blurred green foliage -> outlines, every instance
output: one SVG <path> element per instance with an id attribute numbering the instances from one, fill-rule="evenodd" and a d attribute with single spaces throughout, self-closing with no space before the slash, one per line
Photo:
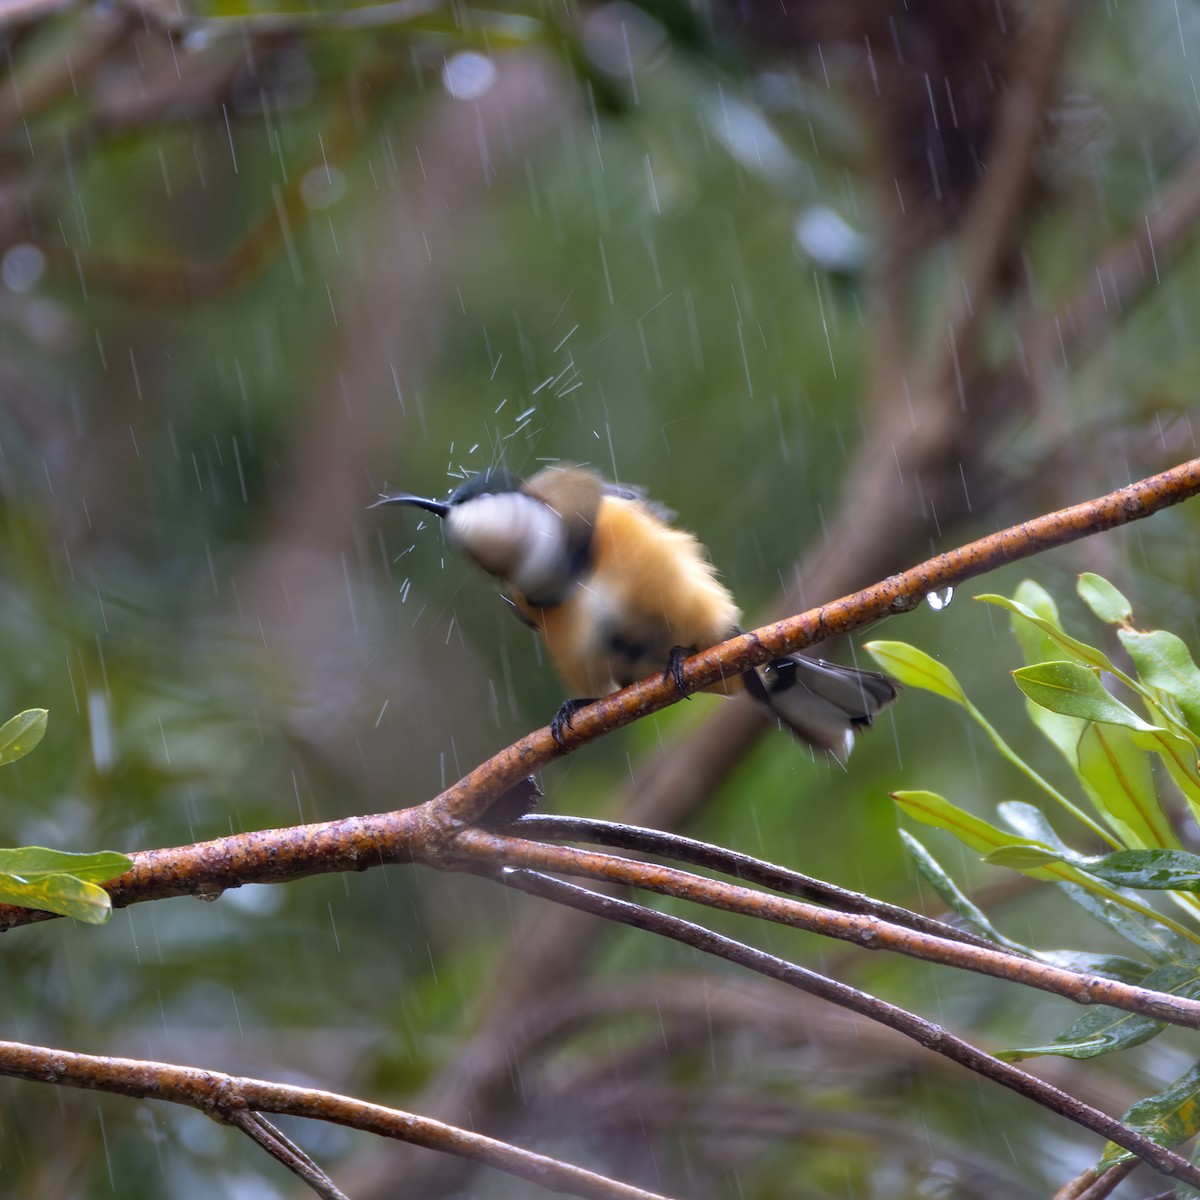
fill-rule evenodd
<path id="1" fill-rule="evenodd" d="M 1125 954 L 1100 956 L 1019 947 L 999 934 L 912 837 L 905 842 L 947 905 L 976 930 L 1030 956 L 1190 999 L 1200 995 L 1196 891 L 1200 891 L 1200 855 L 1182 849 L 1184 836 L 1193 844 L 1200 801 L 1200 673 L 1185 643 L 1168 631 L 1137 629 L 1131 602 L 1105 578 L 1089 572 L 1080 576 L 1077 591 L 1095 619 L 1113 626 L 1131 661 L 1132 675 L 1116 665 L 1102 649 L 1077 639 L 1064 628 L 1053 597 L 1026 579 L 1011 599 L 995 595 L 978 597 L 1009 611 L 1027 664 L 1013 672 L 1034 725 L 1062 755 L 1094 817 L 1079 807 L 1017 756 L 970 701 L 953 673 L 915 647 L 899 642 L 870 643 L 872 657 L 904 684 L 934 693 L 962 707 L 982 727 L 1002 755 L 1023 771 L 1058 811 L 1065 810 L 1090 840 L 1099 839 L 1107 852 L 1084 856 L 1065 843 L 1041 809 L 1011 800 L 998 806 L 1007 830 L 991 824 L 931 792 L 896 792 L 893 797 L 906 816 L 947 832 L 994 864 L 1055 884 L 1126 944 Z M 1048 1054 L 1086 1060 L 1138 1046 L 1166 1031 L 1165 1022 L 1102 1005 L 1090 1009 L 1050 1040 L 1002 1052 L 1001 1057 L 1017 1060 Z M 1126 1117 L 1140 1131 L 1172 1147 L 1192 1137 L 1199 1128 L 1195 1064 L 1164 1089 L 1131 1105 Z M 1134 1157 L 1110 1144 L 1097 1167 L 1109 1167 Z M 1166 892 L 1178 914 L 1171 915 L 1154 906 L 1154 895 Z"/>

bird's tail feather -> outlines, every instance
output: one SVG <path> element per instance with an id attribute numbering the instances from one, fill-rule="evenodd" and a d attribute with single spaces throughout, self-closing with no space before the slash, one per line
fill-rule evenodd
<path id="1" fill-rule="evenodd" d="M 897 697 L 897 685 L 885 675 L 797 655 L 776 660 L 760 668 L 746 672 L 743 679 L 747 692 L 766 707 L 800 739 L 818 749 L 845 757 L 852 748 L 856 730 L 870 726 L 874 717 Z"/>

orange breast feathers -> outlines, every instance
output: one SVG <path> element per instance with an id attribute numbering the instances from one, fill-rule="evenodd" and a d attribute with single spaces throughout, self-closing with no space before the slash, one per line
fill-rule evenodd
<path id="1" fill-rule="evenodd" d="M 592 532 L 589 572 L 559 606 L 538 609 L 516 602 L 543 635 L 555 667 L 575 697 L 598 697 L 665 669 L 674 646 L 691 652 L 713 646 L 733 633 L 741 614 L 695 536 L 666 524 L 640 500 L 605 495 L 600 502 Z M 737 680 L 729 690 L 739 690 Z"/>

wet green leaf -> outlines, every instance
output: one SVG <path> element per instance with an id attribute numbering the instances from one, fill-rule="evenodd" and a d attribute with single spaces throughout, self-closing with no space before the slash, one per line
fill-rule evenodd
<path id="1" fill-rule="evenodd" d="M 48 718 L 48 711 L 44 709 L 29 709 L 18 714 L 0 726 L 0 766 L 15 761 L 25 756 L 42 740 L 46 730 Z"/>
<path id="2" fill-rule="evenodd" d="M 880 667 L 903 685 L 933 692 L 962 705 L 967 703 L 965 694 L 951 670 L 924 652 L 906 643 L 897 641 L 872 641 L 865 646 Z"/>
<path id="3" fill-rule="evenodd" d="M 1097 811 L 1127 844 L 1138 847 L 1177 847 L 1179 842 L 1160 803 L 1148 753 L 1136 744 L 1129 730 L 1118 725 L 1089 723 L 1080 738 L 1077 749 L 1079 775 Z"/>
<path id="4" fill-rule="evenodd" d="M 1072 637 L 1064 632 L 1056 621 L 1041 615 L 1026 604 L 994 594 L 982 594 L 975 599 L 1002 607 L 1029 622 L 1055 647 L 1051 654 L 1037 653 L 1036 661 L 1061 656 L 1064 651 L 1071 660 L 1111 672 L 1114 668 L 1107 656 L 1099 649 Z M 1026 643 L 1022 641 L 1022 649 L 1026 649 Z M 1038 646 L 1043 646 L 1039 639 Z"/>
<path id="5" fill-rule="evenodd" d="M 1074 883 L 1063 882 L 1058 885 L 1068 897 L 1099 921 L 1159 963 L 1164 963 L 1177 959 L 1188 949 L 1194 952 L 1196 943 L 1185 939 L 1177 928 L 1169 928 L 1163 919 L 1142 909 L 1132 909 L 1124 898 L 1114 899 L 1095 890 L 1081 887 Z"/>
<path id="6" fill-rule="evenodd" d="M 33 882 L 18 876 L 0 873 L 0 902 L 57 913 L 90 924 L 102 924 L 111 916 L 111 902 L 108 893 L 94 883 L 87 882 L 71 875 L 59 874 L 43 875 Z"/>
<path id="7" fill-rule="evenodd" d="M 1119 625 L 1127 623 L 1132 618 L 1132 608 L 1126 597 L 1114 586 L 1101 576 L 1091 573 L 1084 573 L 1079 576 L 1077 587 L 1078 594 L 1096 617 L 1106 623 Z"/>
<path id="8" fill-rule="evenodd" d="M 1061 622 L 1056 604 L 1047 591 L 1031 580 L 1025 579 L 1017 588 L 1012 601 L 1014 607 L 1010 609 L 1012 617 L 1012 631 L 1027 664 L 1060 657 L 1060 651 L 1056 642 L 1044 631 L 1047 625 L 1061 631 Z M 1025 613 L 1030 613 L 1038 618 L 1039 624 L 1029 620 Z"/>
<path id="9" fill-rule="evenodd" d="M 1004 936 L 991 923 L 986 916 L 961 890 L 923 844 L 904 829 L 899 831 L 901 841 L 912 858 L 919 872 L 934 889 L 941 900 L 968 926 L 981 935 L 1016 952 L 1034 955 L 1034 951 Z"/>
<path id="10" fill-rule="evenodd" d="M 1120 851 L 1100 857 L 1078 859 L 1076 865 L 1115 886 L 1149 890 L 1200 891 L 1200 855 L 1180 850 L 1137 849 Z"/>
<path id="11" fill-rule="evenodd" d="M 924 791 L 904 791 L 892 793 L 892 797 L 904 812 L 917 821 L 950 832 L 966 845 L 986 857 L 1001 849 L 1015 847 L 1048 849 L 1029 839 L 1014 836 L 967 812 L 935 793 Z M 1029 869 L 1024 872 L 1036 878 L 1051 880 L 1068 879 L 1085 883 L 1086 879 L 1059 861 L 1056 856 L 1051 856 L 1045 869 Z"/>
<path id="12" fill-rule="evenodd" d="M 1165 1022 L 1139 1014 L 1101 1005 L 1084 1014 L 1050 1042 L 1042 1045 L 1015 1048 L 998 1055 L 1004 1059 L 1013 1060 L 1044 1055 L 1055 1055 L 1076 1059 L 1087 1059 L 1140 1044 L 1154 1037 L 1166 1027 Z M 1171 963 L 1156 969 L 1144 977 L 1140 986 L 1165 993 L 1193 998 L 1200 993 L 1200 965 L 1193 963 Z"/>
<path id="13" fill-rule="evenodd" d="M 1166 729 L 1156 729 L 1151 731 L 1133 732 L 1131 736 L 1136 745 L 1159 755 L 1172 779 L 1179 788 L 1192 810 L 1194 818 L 1200 823 L 1200 763 L 1198 763 L 1194 744 L 1186 738 Z"/>
<path id="14" fill-rule="evenodd" d="M 1012 673 L 1019 687 L 1035 703 L 1051 711 L 1086 720 L 1118 725 L 1139 730 L 1151 730 L 1155 728 L 1110 694 L 1102 685 L 1096 671 L 1079 663 L 1058 661 L 1041 663 L 1017 669 Z"/>
<path id="15" fill-rule="evenodd" d="M 1046 866 L 1052 863 L 1064 861 L 1064 857 L 1060 852 L 1043 847 L 1030 845 L 1008 845 L 986 854 L 983 860 L 990 865 L 1003 866 L 1022 871 Z"/>
<path id="16" fill-rule="evenodd" d="M 1200 856 L 1181 850 L 1138 849 L 1117 851 L 1103 856 L 1084 856 L 1062 847 L 1053 849 L 1034 845 L 1014 845 L 1001 848 L 988 854 L 985 859 L 988 863 L 1020 869 L 1045 866 L 1053 862 L 1062 862 L 1114 886 L 1142 890 L 1200 891 Z"/>
<path id="17" fill-rule="evenodd" d="M 128 870 L 132 864 L 128 856 L 115 852 L 75 853 L 31 846 L 0 850 L 0 872 L 31 882 L 50 876 L 68 874 L 87 882 L 102 883 L 115 878 Z"/>
<path id="18" fill-rule="evenodd" d="M 1176 701 L 1188 727 L 1195 734 L 1200 735 L 1200 673 L 1186 644 L 1174 634 L 1160 630 L 1145 633 L 1123 628 L 1117 633 L 1144 683 L 1169 695 Z"/>
<path id="19" fill-rule="evenodd" d="M 1200 1061 L 1175 1081 L 1157 1093 L 1136 1102 L 1122 1116 L 1122 1122 L 1159 1144 L 1170 1147 L 1178 1145 L 1200 1132 Z M 1110 1142 L 1106 1147 L 1100 1163 L 1102 1169 L 1133 1160 L 1135 1156 Z"/>

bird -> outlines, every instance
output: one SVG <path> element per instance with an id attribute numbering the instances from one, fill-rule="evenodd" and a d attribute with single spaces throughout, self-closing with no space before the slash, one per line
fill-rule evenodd
<path id="1" fill-rule="evenodd" d="M 674 514 L 635 488 L 612 483 L 587 466 L 552 465 L 523 481 L 496 467 L 468 477 L 442 501 L 402 492 L 381 495 L 375 505 L 408 505 L 439 516 L 447 543 L 497 580 L 516 614 L 544 640 L 550 659 L 570 693 L 550 725 L 559 745 L 578 708 L 656 673 L 671 674 L 686 695 L 680 664 L 686 657 L 740 634 L 740 610 L 698 538 L 673 524 Z M 885 675 L 794 654 L 718 682 L 705 690 L 728 694 L 745 693 L 765 707 L 802 742 L 844 760 L 857 734 L 897 697 L 897 684 Z"/>

